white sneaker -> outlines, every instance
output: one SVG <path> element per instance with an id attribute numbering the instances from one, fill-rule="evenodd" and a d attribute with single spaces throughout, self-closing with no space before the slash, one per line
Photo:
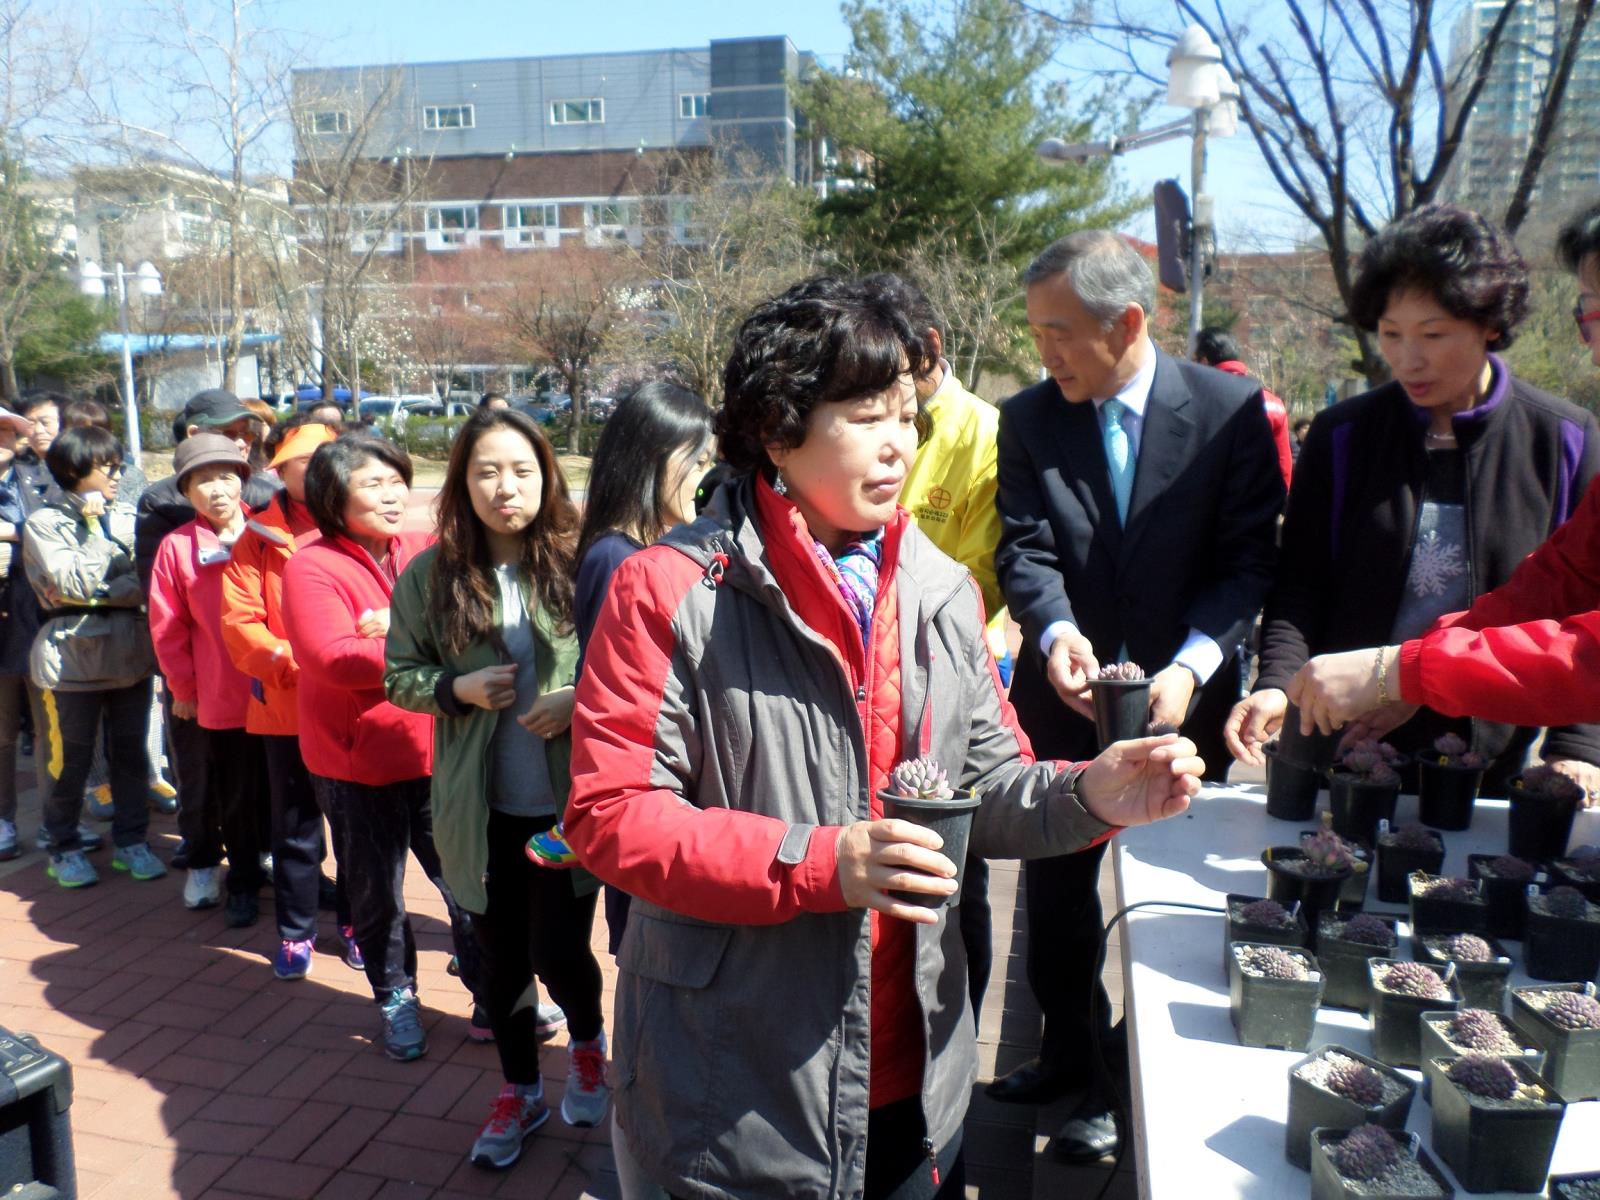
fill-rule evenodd
<path id="1" fill-rule="evenodd" d="M 183 893 L 184 905 L 190 909 L 197 909 L 213 907 L 219 905 L 221 890 L 220 869 L 214 868 L 190 868 L 187 873 L 187 877 Z"/>

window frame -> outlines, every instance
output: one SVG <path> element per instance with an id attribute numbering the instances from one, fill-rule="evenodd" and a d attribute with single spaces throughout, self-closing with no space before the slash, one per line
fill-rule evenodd
<path id="1" fill-rule="evenodd" d="M 339 136 L 348 135 L 350 131 L 349 111 L 342 109 L 311 110 L 308 126 L 311 136 Z M 322 118 L 334 117 L 334 128 L 321 128 Z"/>
<path id="2" fill-rule="evenodd" d="M 505 244 L 510 247 L 521 246 L 535 246 L 549 244 L 549 237 L 552 232 L 560 238 L 560 204 L 555 201 L 501 202 L 501 220 Z M 526 209 L 538 209 L 547 219 L 538 224 L 531 225 L 522 223 L 522 212 Z"/>
<path id="3" fill-rule="evenodd" d="M 694 120 L 703 119 L 709 116 L 709 110 L 710 92 L 687 92 L 679 94 L 679 119 L 684 120 Z M 685 101 L 691 102 L 689 106 L 690 111 L 685 111 Z M 698 113 L 692 110 L 698 106 Z"/>
<path id="4" fill-rule="evenodd" d="M 475 129 L 475 104 L 469 103 L 423 105 L 422 126 L 425 131 L 434 132 L 443 132 Z M 440 124 L 440 114 L 447 111 L 452 111 L 464 118 L 459 124 Z"/>
<path id="5" fill-rule="evenodd" d="M 455 250 L 476 244 L 481 230 L 481 205 L 463 201 L 444 203 L 430 203 L 425 206 L 424 223 L 424 234 L 427 247 L 431 250 Z M 443 224 L 442 215 L 447 212 L 462 214 L 463 219 L 460 225 L 447 226 Z"/>
<path id="6" fill-rule="evenodd" d="M 551 100 L 549 108 L 549 123 L 553 126 L 597 124 L 605 124 L 604 97 L 574 97 Z M 578 120 L 560 114 L 565 113 L 567 105 L 584 105 L 588 114 L 584 119 Z"/>

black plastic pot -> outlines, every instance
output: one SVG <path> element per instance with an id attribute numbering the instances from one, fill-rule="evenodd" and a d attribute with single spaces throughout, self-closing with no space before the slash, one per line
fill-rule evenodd
<path id="1" fill-rule="evenodd" d="M 1144 737 L 1148 731 L 1151 680 L 1103 680 L 1093 679 L 1089 682 L 1098 742 L 1102 750 L 1114 742 Z"/>
<path id="2" fill-rule="evenodd" d="M 1386 947 L 1345 940 L 1335 932 L 1353 914 L 1324 912 L 1320 915 L 1316 947 L 1316 951 L 1323 970 L 1325 982 L 1322 1003 L 1324 1007 L 1349 1009 L 1367 1013 L 1370 1002 L 1370 984 L 1367 963 L 1370 958 L 1391 958 L 1397 953 L 1398 940 Z M 1396 919 L 1379 916 L 1380 920 L 1394 933 Z"/>
<path id="3" fill-rule="evenodd" d="M 1339 1045 L 1326 1045 L 1292 1065 L 1289 1071 L 1289 1094 L 1285 1149 L 1286 1160 L 1302 1169 L 1309 1169 L 1311 1133 L 1314 1129 L 1349 1130 L 1366 1123 L 1374 1123 L 1397 1132 L 1404 1130 L 1417 1088 L 1415 1081 L 1377 1060 Z M 1385 1078 L 1399 1085 L 1404 1092 L 1386 1104 L 1365 1106 L 1310 1082 L 1302 1074 L 1303 1069 L 1318 1060 L 1335 1053 L 1365 1064 Z"/>
<path id="4" fill-rule="evenodd" d="M 1550 1177 L 1548 1188 L 1549 1200 L 1586 1200 L 1595 1195 L 1600 1195 L 1600 1171 L 1577 1174 L 1554 1175 Z"/>
<path id="5" fill-rule="evenodd" d="M 1548 1100 L 1512 1106 L 1502 1102 L 1485 1103 L 1447 1078 L 1456 1056 L 1434 1060 L 1435 1082 L 1432 1101 L 1432 1145 L 1466 1192 L 1543 1192 L 1566 1103 L 1546 1090 Z M 1544 1084 L 1544 1080 L 1519 1059 L 1506 1059 L 1523 1084 Z"/>
<path id="6" fill-rule="evenodd" d="M 1341 733 L 1323 734 L 1315 730 L 1307 736 L 1300 733 L 1300 713 L 1296 704 L 1290 703 L 1287 707 L 1276 744 L 1280 756 L 1293 763 L 1310 766 L 1324 772 L 1334 760 Z M 1326 786 L 1325 775 L 1319 786 Z"/>
<path id="7" fill-rule="evenodd" d="M 1445 856 L 1444 839 L 1436 837 L 1436 845 L 1429 849 L 1416 849 L 1392 845 L 1392 833 L 1380 828 L 1377 840 L 1377 893 L 1379 901 L 1395 904 L 1405 903 L 1408 898 L 1407 877 L 1414 872 L 1437 874 L 1441 871 Z"/>
<path id="8" fill-rule="evenodd" d="M 1476 796 L 1482 783 L 1483 769 L 1446 765 L 1418 758 L 1419 821 L 1432 828 L 1449 831 L 1461 831 L 1470 828 Z"/>
<path id="9" fill-rule="evenodd" d="M 1528 885 L 1543 879 L 1543 875 L 1537 872 L 1528 880 L 1502 878 L 1486 873 L 1488 866 L 1498 855 L 1468 855 L 1468 877 L 1478 880 L 1487 904 L 1487 932 L 1494 937 L 1518 941 L 1523 940 L 1526 914 L 1526 890 Z"/>
<path id="10" fill-rule="evenodd" d="M 1600 865 L 1591 871 L 1582 869 L 1576 864 L 1566 859 L 1556 859 L 1548 864 L 1550 886 L 1571 886 L 1582 892 L 1591 903 L 1600 904 Z"/>
<path id="11" fill-rule="evenodd" d="M 1359 911 L 1364 907 L 1374 859 L 1374 850 L 1363 843 L 1345 840 L 1357 860 L 1350 875 L 1343 881 L 1335 905 L 1340 911 L 1349 912 Z M 1319 831 L 1311 829 L 1301 829 L 1302 842 Z"/>
<path id="12" fill-rule="evenodd" d="M 879 795 L 885 817 L 905 820 L 932 830 L 942 838 L 941 852 L 955 864 L 957 891 L 948 897 L 901 891 L 891 891 L 890 895 L 904 902 L 932 909 L 959 904 L 968 844 L 973 816 L 980 804 L 979 797 L 971 791 L 948 800 L 909 798 L 882 790 Z"/>
<path id="13" fill-rule="evenodd" d="M 1283 980 L 1248 973 L 1238 962 L 1238 955 L 1255 944 L 1233 943 L 1234 965 L 1230 972 L 1230 1015 L 1241 1046 L 1303 1050 L 1309 1047 L 1323 990 L 1323 980 L 1317 959 L 1307 951 L 1289 951 L 1305 960 L 1310 977 L 1303 980 Z"/>
<path id="14" fill-rule="evenodd" d="M 1534 861 L 1547 861 L 1561 858 L 1566 851 L 1578 805 L 1578 800 L 1563 800 L 1530 795 L 1521 788 L 1519 779 L 1513 779 L 1509 792 L 1508 834 L 1510 855 Z"/>
<path id="15" fill-rule="evenodd" d="M 1351 1181 L 1340 1175 L 1329 1153 L 1330 1149 L 1348 1135 L 1348 1131 L 1318 1128 L 1312 1132 L 1310 1200 L 1416 1200 L 1423 1197 L 1454 1199 L 1455 1192 L 1415 1135 L 1400 1133 L 1396 1137 L 1402 1156 L 1414 1159 L 1417 1167 L 1431 1179 L 1435 1186 L 1422 1189 L 1391 1187 L 1376 1181 Z"/>
<path id="16" fill-rule="evenodd" d="M 1488 961 L 1466 961 L 1450 957 L 1441 943 L 1450 935 L 1432 934 L 1415 934 L 1411 939 L 1413 955 L 1416 960 L 1440 966 L 1453 962 L 1456 967 L 1456 983 L 1461 993 L 1464 1008 L 1480 1008 L 1499 1013 L 1504 1011 L 1506 989 L 1514 962 L 1502 946 L 1492 938 L 1486 938 L 1495 957 Z"/>
<path id="17" fill-rule="evenodd" d="M 1313 925 L 1322 911 L 1336 906 L 1341 888 L 1352 873 L 1348 867 L 1327 878 L 1312 878 L 1297 874 L 1286 865 L 1305 858 L 1299 847 L 1277 846 L 1262 851 L 1261 859 L 1268 872 L 1267 896 L 1287 907 L 1299 902 L 1301 914 L 1309 925 Z"/>
<path id="18" fill-rule="evenodd" d="M 1453 1011 L 1461 1007 L 1460 992 L 1448 967 L 1442 969 L 1426 963 L 1422 964 L 1439 975 L 1445 982 L 1450 994 L 1448 999 L 1414 997 L 1387 991 L 1378 984 L 1379 978 L 1399 960 L 1374 959 L 1368 961 L 1371 997 L 1372 1038 L 1374 1056 L 1395 1067 L 1417 1067 L 1420 1062 L 1420 1017 L 1423 1012 Z"/>
<path id="19" fill-rule="evenodd" d="M 1482 934 L 1488 931 L 1488 908 L 1480 886 L 1476 895 L 1471 899 L 1458 899 L 1417 892 L 1417 884 L 1440 877 L 1414 874 L 1408 878 L 1410 922 L 1413 934 L 1466 932 Z"/>
<path id="20" fill-rule="evenodd" d="M 1265 746 L 1267 791 L 1266 796 L 1266 811 L 1268 816 L 1281 820 L 1302 821 L 1311 819 L 1315 812 L 1318 795 L 1327 780 L 1322 769 L 1289 761 L 1284 756 L 1279 743 L 1270 743 Z"/>
<path id="21" fill-rule="evenodd" d="M 1399 790 L 1397 785 L 1369 784 L 1360 777 L 1336 770 L 1329 775 L 1330 806 L 1333 830 L 1342 837 L 1360 842 L 1368 846 L 1374 845 L 1379 820 L 1393 820 Z"/>
<path id="22" fill-rule="evenodd" d="M 1565 918 L 1541 912 L 1528 896 L 1525 939 L 1523 944 L 1525 973 L 1532 979 L 1565 982 L 1594 980 L 1600 973 L 1600 921 L 1583 918 Z"/>
<path id="23" fill-rule="evenodd" d="M 1457 1015 L 1452 1011 L 1427 1011 L 1421 1015 L 1419 1028 L 1421 1059 L 1423 1066 L 1423 1097 L 1431 1100 L 1433 1082 L 1436 1071 L 1434 1061 L 1464 1054 L 1470 1052 L 1452 1044 L 1445 1035 L 1451 1020 Z M 1512 1026 L 1510 1032 L 1523 1046 L 1518 1053 L 1494 1053 L 1494 1057 L 1515 1058 L 1525 1062 L 1536 1074 L 1541 1073 L 1545 1060 L 1545 1053 Z"/>
<path id="24" fill-rule="evenodd" d="M 1232 894 L 1226 896 L 1225 935 L 1223 949 L 1223 969 L 1225 978 L 1229 973 L 1234 962 L 1230 943 L 1237 942 L 1274 945 L 1303 950 L 1310 949 L 1310 931 L 1302 913 L 1288 905 L 1295 921 L 1288 928 L 1273 928 L 1247 924 L 1235 918 L 1237 910 L 1261 898 Z"/>
<path id="25" fill-rule="evenodd" d="M 1569 1103 L 1600 1098 L 1600 1030 L 1567 1030 L 1548 1020 L 1542 1011 L 1526 998 L 1534 992 L 1576 991 L 1595 996 L 1595 985 L 1591 982 L 1512 989 L 1510 1018 L 1522 1034 L 1546 1052 L 1545 1077 L 1556 1091 Z"/>

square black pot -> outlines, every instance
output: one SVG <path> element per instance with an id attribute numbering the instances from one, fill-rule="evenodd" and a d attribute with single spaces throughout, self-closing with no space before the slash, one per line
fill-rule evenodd
<path id="1" fill-rule="evenodd" d="M 1363 1181 L 1359 1183 L 1345 1179 L 1340 1175 L 1329 1154 L 1329 1149 L 1345 1137 L 1349 1131 L 1318 1128 L 1312 1134 L 1311 1200 L 1416 1200 L 1421 1197 L 1453 1199 L 1455 1192 L 1415 1135 L 1400 1134 L 1397 1138 L 1402 1155 L 1413 1158 L 1418 1166 L 1433 1180 L 1437 1189 L 1419 1190 L 1394 1190 Z"/>
<path id="2" fill-rule="evenodd" d="M 1280 743 L 1269 743 L 1264 748 L 1267 781 L 1266 810 L 1268 816 L 1279 820 L 1306 821 L 1314 815 L 1319 794 L 1326 781 L 1325 771 L 1315 766 L 1291 761 L 1284 756 Z"/>
<path id="3" fill-rule="evenodd" d="M 1417 892 L 1418 884 L 1441 877 L 1417 874 L 1408 877 L 1408 894 L 1412 933 L 1457 932 L 1486 933 L 1488 926 L 1487 902 L 1483 896 L 1481 886 L 1471 899 L 1458 899 Z"/>
<path id="4" fill-rule="evenodd" d="M 1476 798 L 1483 776 L 1483 769 L 1444 765 L 1418 758 L 1419 821 L 1425 825 L 1439 830 L 1460 831 L 1470 828 Z"/>
<path id="5" fill-rule="evenodd" d="M 1557 859 L 1547 864 L 1551 886 L 1571 886 L 1582 892 L 1591 903 L 1600 904 L 1600 862 L 1586 869 L 1584 864 L 1574 862 L 1568 859 Z"/>
<path id="6" fill-rule="evenodd" d="M 1330 806 L 1333 830 L 1342 837 L 1371 846 L 1375 841 L 1379 820 L 1393 820 L 1399 790 L 1397 785 L 1383 785 L 1366 783 L 1359 777 L 1336 770 L 1329 775 Z"/>
<path id="7" fill-rule="evenodd" d="M 1547 1101 L 1514 1107 L 1496 1107 L 1477 1101 L 1447 1077 L 1456 1055 L 1432 1061 L 1436 1083 L 1433 1091 L 1431 1144 L 1466 1192 L 1542 1192 L 1566 1104 L 1547 1090 Z M 1523 1083 L 1544 1085 L 1545 1081 L 1520 1060 L 1506 1059 Z"/>
<path id="8" fill-rule="evenodd" d="M 1446 1038 L 1446 1031 L 1456 1011 L 1427 1011 L 1421 1015 L 1419 1028 L 1423 1077 L 1423 1097 L 1431 1100 L 1433 1080 L 1436 1073 L 1433 1060 L 1457 1056 L 1470 1052 L 1453 1044 Z M 1519 1053 L 1495 1053 L 1494 1057 L 1517 1058 L 1524 1062 L 1537 1074 L 1542 1072 L 1546 1057 L 1544 1052 L 1507 1020 L 1510 1034 L 1522 1045 Z"/>
<path id="9" fill-rule="evenodd" d="M 1561 800 L 1529 796 L 1520 786 L 1520 780 L 1514 779 L 1509 790 L 1508 833 L 1509 854 L 1533 861 L 1548 861 L 1562 857 L 1566 852 L 1578 804 L 1577 800 Z"/>
<path id="10" fill-rule="evenodd" d="M 1240 952 L 1253 948 L 1254 943 L 1233 943 L 1235 963 L 1230 973 L 1230 1014 L 1241 1046 L 1304 1050 L 1309 1047 L 1323 990 L 1323 980 L 1317 959 L 1307 951 L 1289 951 L 1305 959 L 1309 974 L 1306 980 L 1285 980 L 1253 975 L 1243 970 L 1238 961 Z"/>
<path id="11" fill-rule="evenodd" d="M 1284 928 L 1272 928 L 1246 924 L 1236 918 L 1236 910 L 1261 898 L 1236 894 L 1227 894 L 1225 904 L 1226 909 L 1223 952 L 1223 970 L 1225 978 L 1230 972 L 1234 961 L 1230 943 L 1237 942 L 1277 945 L 1304 950 L 1310 948 L 1310 932 L 1304 917 L 1298 910 L 1288 906 L 1294 917 L 1294 925 Z"/>
<path id="12" fill-rule="evenodd" d="M 1293 1064 L 1289 1071 L 1289 1094 L 1285 1154 L 1290 1164 L 1309 1170 L 1311 1133 L 1318 1128 L 1349 1130 L 1366 1123 L 1374 1123 L 1399 1133 L 1405 1128 L 1417 1087 L 1413 1079 L 1370 1057 L 1338 1045 L 1326 1045 Z M 1387 1103 L 1365 1106 L 1310 1082 L 1301 1074 L 1305 1067 L 1332 1054 L 1338 1054 L 1365 1064 L 1404 1091 Z"/>
<path id="13" fill-rule="evenodd" d="M 1600 921 L 1581 918 L 1565 918 L 1541 912 L 1529 896 L 1524 943 L 1524 970 L 1531 979 L 1560 982 L 1589 981 L 1600 975 Z"/>
<path id="14" fill-rule="evenodd" d="M 1425 850 L 1392 845 L 1392 833 L 1380 831 L 1377 843 L 1377 893 L 1379 901 L 1395 904 L 1405 904 L 1409 895 L 1407 879 L 1414 872 L 1435 875 L 1441 872 L 1446 852 L 1442 838 L 1437 838 L 1435 846 Z"/>
<path id="15" fill-rule="evenodd" d="M 1449 961 L 1456 964 L 1456 982 L 1461 992 L 1464 1008 L 1480 1008 L 1499 1013 L 1504 1011 L 1506 989 L 1514 961 L 1497 941 L 1486 937 L 1494 957 L 1488 961 L 1470 961 L 1451 958 L 1440 943 L 1449 935 L 1422 934 L 1411 937 L 1413 956 L 1418 960 L 1442 966 Z"/>
<path id="16" fill-rule="evenodd" d="M 1267 896 L 1288 907 L 1298 902 L 1302 914 L 1309 925 L 1314 925 L 1320 911 L 1336 908 L 1340 891 L 1350 874 L 1348 868 L 1332 876 L 1321 878 L 1304 876 L 1294 871 L 1291 866 L 1306 857 L 1298 846 L 1274 846 L 1262 851 L 1261 859 L 1268 872 Z"/>
<path id="17" fill-rule="evenodd" d="M 1367 963 L 1370 958 L 1391 958 L 1397 953 L 1398 937 L 1388 947 L 1342 939 L 1337 932 L 1353 913 L 1322 913 L 1319 922 L 1316 950 L 1325 978 L 1322 1006 L 1368 1012 L 1370 1004 L 1370 985 Z M 1395 934 L 1396 919 L 1373 914 Z"/>
<path id="18" fill-rule="evenodd" d="M 1544 873 L 1537 871 L 1528 879 L 1503 878 L 1487 873 L 1488 867 L 1498 855 L 1468 855 L 1468 877 L 1478 880 L 1488 907 L 1486 916 L 1489 934 L 1495 937 L 1518 941 L 1523 939 L 1526 910 L 1525 898 L 1528 885 L 1543 880 Z"/>
<path id="19" fill-rule="evenodd" d="M 1417 1068 L 1420 1062 L 1420 1017 L 1424 1011 L 1453 1011 L 1461 1007 L 1460 993 L 1447 968 L 1441 969 L 1427 963 L 1422 964 L 1445 981 L 1450 993 L 1447 999 L 1414 997 L 1388 991 L 1379 986 L 1379 977 L 1399 961 L 1390 959 L 1369 959 L 1368 966 L 1371 990 L 1372 1043 L 1374 1055 L 1391 1066 Z"/>
<path id="20" fill-rule="evenodd" d="M 1592 997 L 1595 993 L 1594 983 L 1570 983 L 1565 985 L 1512 988 L 1510 1017 L 1522 1034 L 1546 1052 L 1545 1077 L 1562 1098 L 1570 1102 L 1600 1099 L 1600 1030 L 1566 1030 L 1549 1021 L 1541 1011 L 1526 998 L 1528 994 L 1561 990 L 1584 992 Z"/>
<path id="21" fill-rule="evenodd" d="M 1342 911 L 1361 910 L 1365 904 L 1366 895 L 1371 877 L 1374 860 L 1374 852 L 1372 848 L 1359 842 L 1350 842 L 1346 839 L 1357 861 L 1350 875 L 1343 880 L 1336 899 L 1335 907 Z M 1315 830 L 1301 829 L 1301 840 L 1315 835 Z"/>

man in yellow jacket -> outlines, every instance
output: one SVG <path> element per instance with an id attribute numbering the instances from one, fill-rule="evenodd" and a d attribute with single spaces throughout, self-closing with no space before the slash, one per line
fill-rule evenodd
<path id="1" fill-rule="evenodd" d="M 911 512 L 919 527 L 944 553 L 969 569 L 980 589 L 988 621 L 988 640 L 1005 682 L 1009 682 L 1010 659 L 1005 640 L 1005 602 L 999 588 L 993 559 L 1001 531 L 996 505 L 998 409 L 964 387 L 943 355 L 942 323 L 926 295 L 915 284 L 894 275 L 879 275 L 871 281 L 883 285 L 930 344 L 937 366 L 914 383 L 923 412 L 932 425 L 929 436 L 919 449 L 903 485 L 901 504 Z M 968 957 L 970 994 L 975 1018 L 979 1015 L 992 963 L 992 948 L 987 863 L 970 856 L 965 870 L 960 918 Z"/>

